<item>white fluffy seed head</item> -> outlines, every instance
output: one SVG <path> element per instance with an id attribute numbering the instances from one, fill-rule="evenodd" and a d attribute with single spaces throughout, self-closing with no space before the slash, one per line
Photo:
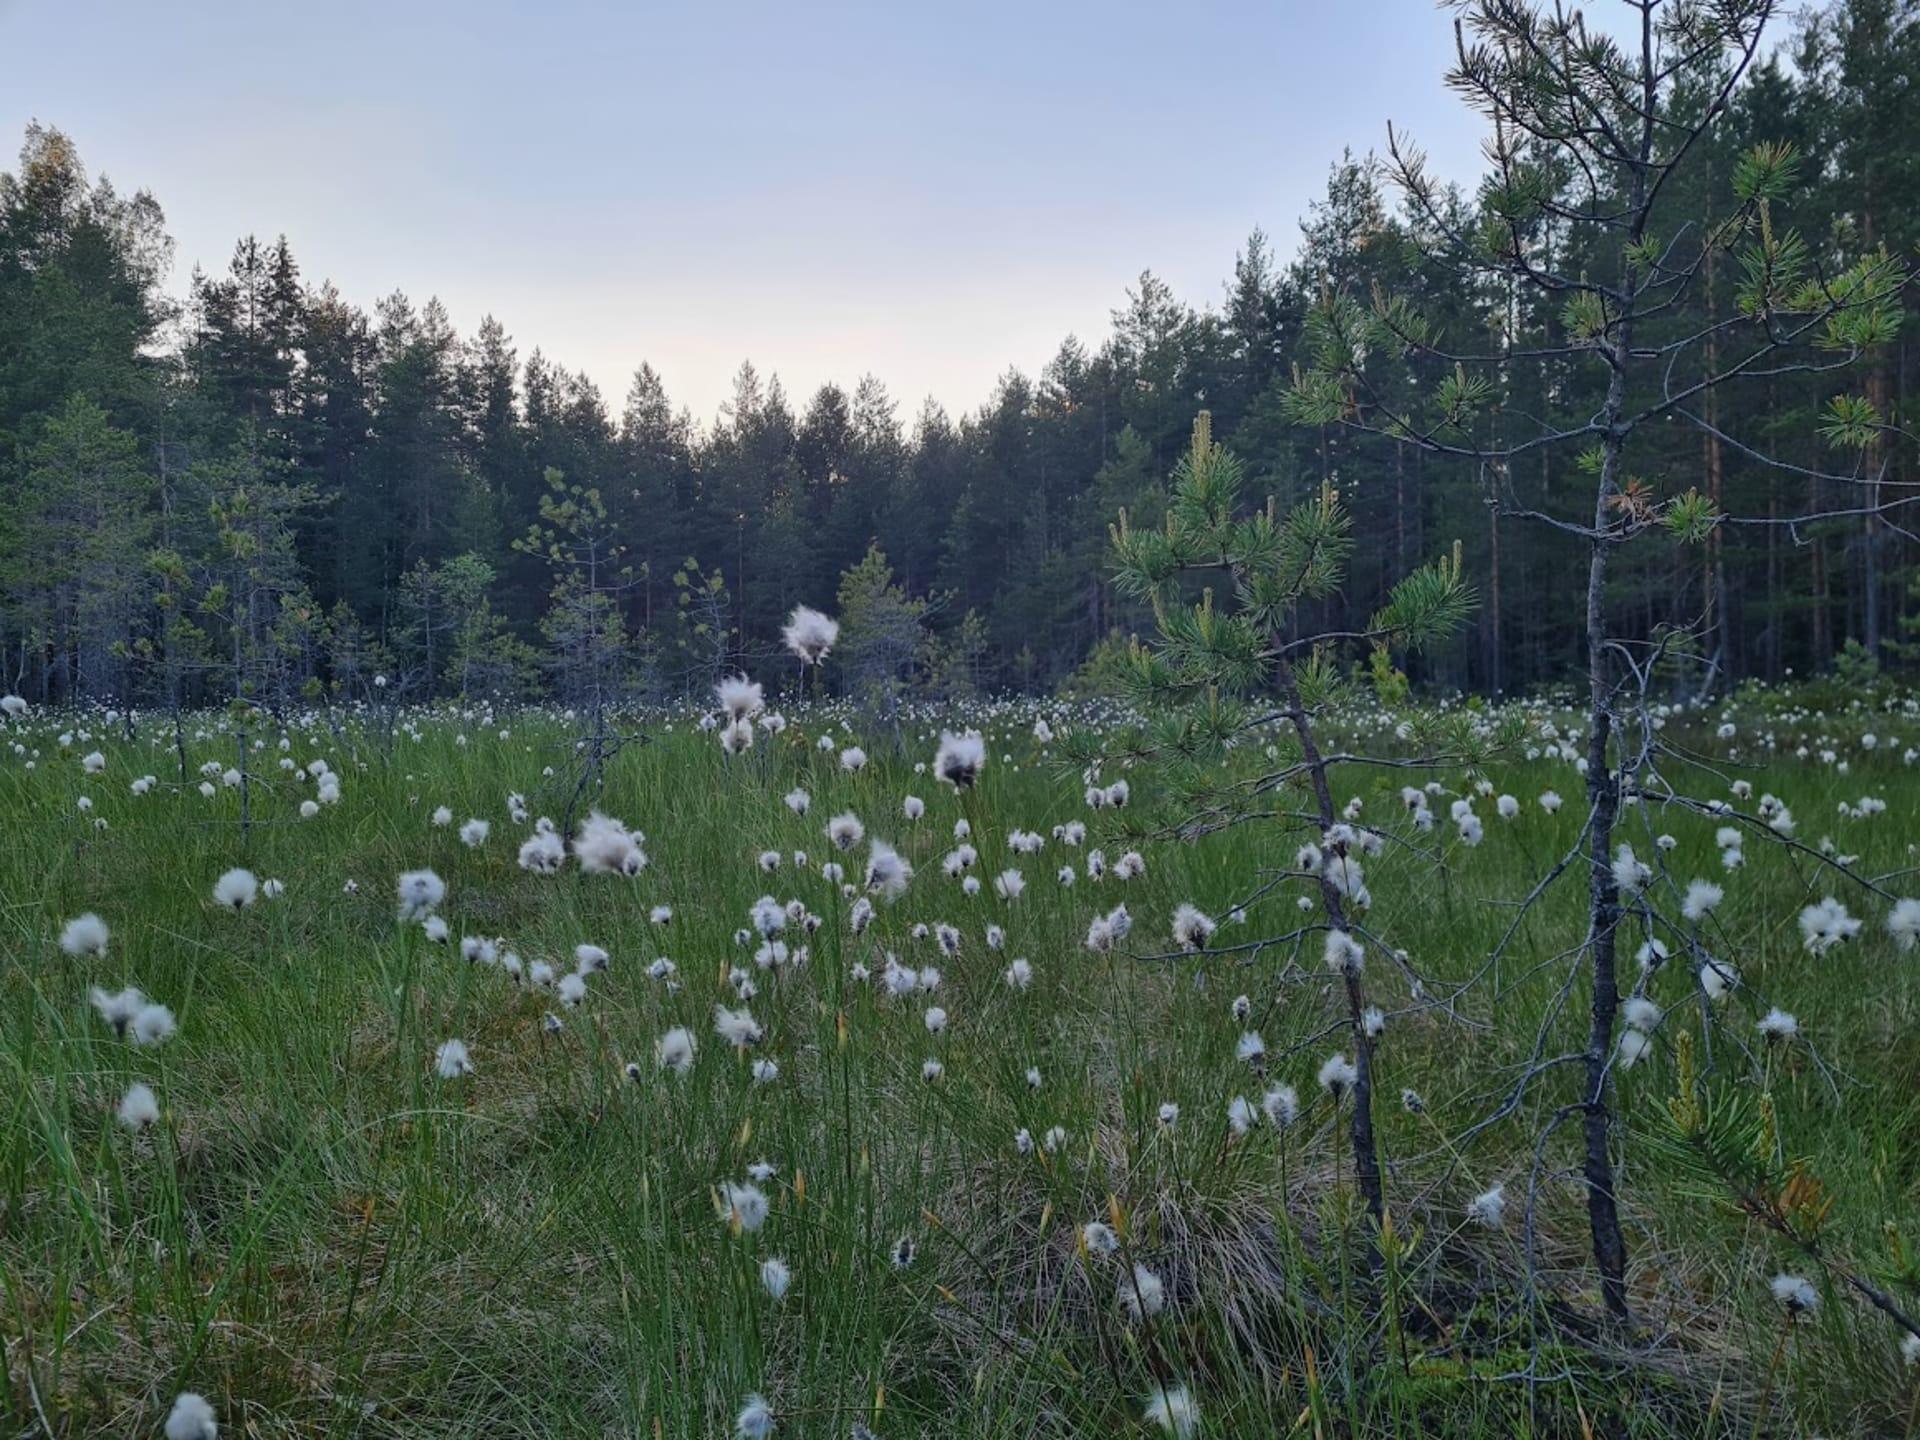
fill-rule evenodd
<path id="1" fill-rule="evenodd" d="M 136 1082 L 127 1090 L 118 1107 L 118 1117 L 122 1124 L 134 1131 L 144 1130 L 159 1120 L 160 1112 L 158 1102 L 154 1092 L 147 1084 Z"/>
<path id="2" fill-rule="evenodd" d="M 198 1394 L 187 1392 L 177 1396 L 166 1421 L 164 1433 L 167 1440 L 217 1440 L 218 1429 L 212 1406 Z"/>
<path id="3" fill-rule="evenodd" d="M 108 928 L 98 915 L 88 912 L 80 915 L 69 921 L 63 929 L 59 941 L 61 948 L 67 955 L 77 958 L 99 957 L 106 953 L 110 936 Z"/>
<path id="4" fill-rule="evenodd" d="M 213 897 L 216 903 L 224 908 L 236 910 L 252 905 L 258 896 L 258 882 L 252 872 L 243 868 L 234 868 L 226 871 L 217 880 L 213 889 Z"/>

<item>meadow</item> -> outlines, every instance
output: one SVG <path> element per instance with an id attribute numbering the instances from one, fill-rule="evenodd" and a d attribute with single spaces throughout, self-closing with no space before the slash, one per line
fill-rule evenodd
<path id="1" fill-rule="evenodd" d="M 1336 797 L 1368 844 L 1368 997 L 1379 1007 L 1374 1086 L 1389 1226 L 1372 1228 L 1358 1199 L 1338 1067 L 1351 1035 L 1298 849 L 1324 840 L 1283 792 L 1272 818 L 1184 839 L 1182 804 L 1149 763 L 1086 765 L 1068 742 L 1122 732 L 1128 717 L 1106 705 L 1030 701 L 916 709 L 888 728 L 839 703 L 774 703 L 734 755 L 695 711 L 622 713 L 622 746 L 561 837 L 577 776 L 574 718 L 554 708 L 322 709 L 276 722 L 212 713 L 187 718 L 27 710 L 0 720 L 0 1326 L 10 1432 L 61 1436 L 823 1436 L 1912 1434 L 1920 1403 L 1914 1345 L 1843 1280 L 1859 1273 L 1910 1305 L 1920 1103 L 1913 926 L 1893 919 L 1913 875 L 1920 706 L 1898 694 L 1776 694 L 1660 714 L 1692 791 L 1740 820 L 1648 791 L 1622 822 L 1667 921 L 1636 909 L 1620 951 L 1637 1002 L 1615 1081 L 1634 1326 L 1601 1322 L 1569 1107 L 1585 1032 L 1583 866 L 1524 903 L 1580 838 L 1586 805 L 1567 711 L 1524 705 L 1527 739 L 1477 770 L 1341 767 Z M 1788 1244 L 1682 1161 L 1671 1137 L 1675 1101 L 1758 1106 L 1766 1145 L 1822 1197 L 1817 1245 Z M 943 732 L 981 736 L 977 784 L 938 776 Z M 1390 752 L 1395 716 L 1359 708 L 1332 728 Z M 1221 778 L 1256 776 L 1272 762 L 1256 733 L 1220 761 Z M 1738 970 L 1738 983 L 1704 985 L 1691 955 L 1703 943 Z M 1651 939 L 1671 956 L 1643 974 L 1632 958 Z"/>

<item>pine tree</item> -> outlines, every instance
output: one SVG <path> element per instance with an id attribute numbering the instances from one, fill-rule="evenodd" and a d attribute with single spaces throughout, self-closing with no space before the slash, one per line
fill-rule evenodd
<path id="1" fill-rule="evenodd" d="M 1162 527 L 1136 527 L 1124 510 L 1112 530 L 1115 570 L 1121 588 L 1152 603 L 1159 633 L 1151 645 L 1133 645 L 1132 682 L 1141 699 L 1179 706 L 1143 751 L 1162 764 L 1183 794 L 1186 833 L 1257 818 L 1287 825 L 1294 801 L 1251 801 L 1302 786 L 1318 844 L 1331 852 L 1360 844 L 1334 803 L 1331 777 L 1335 768 L 1319 737 L 1319 719 L 1344 688 L 1336 656 L 1343 646 L 1361 645 L 1376 658 L 1376 674 L 1389 674 L 1386 657 L 1440 641 L 1471 614 L 1475 598 L 1455 559 L 1436 562 L 1401 579 L 1363 632 L 1325 635 L 1301 624 L 1305 605 L 1338 591 L 1352 547 L 1350 520 L 1331 488 L 1283 513 L 1271 498 L 1251 508 L 1244 499 L 1241 461 L 1211 438 L 1211 417 L 1203 410 L 1194 425 L 1191 446 L 1172 474 Z M 1385 1192 L 1373 1124 L 1373 1056 L 1377 1042 L 1365 1020 L 1368 1005 L 1362 968 L 1354 961 L 1338 968 L 1354 1062 L 1349 1121 L 1356 1174 L 1367 1209 L 1376 1227 L 1385 1215 Z M 1273 772 L 1228 794 L 1212 792 L 1204 765 L 1223 749 L 1273 726 L 1280 726 L 1291 742 Z M 1330 947 L 1360 929 L 1355 897 L 1323 868 L 1305 877 L 1316 887 Z M 1451 753 L 1475 753 L 1486 741 L 1457 725 L 1447 732 Z M 1197 601 L 1187 598 L 1193 575 L 1211 580 Z"/>
<path id="2" fill-rule="evenodd" d="M 835 653 L 837 669 L 849 691 L 878 722 L 891 728 L 899 739 L 899 709 L 927 654 L 926 602 L 910 598 L 896 582 L 886 556 L 876 545 L 840 578 L 836 599 L 841 631 Z"/>
<path id="3" fill-rule="evenodd" d="M 1492 124 L 1494 168 L 1470 231 L 1405 139 L 1395 136 L 1390 167 L 1417 217 L 1426 252 L 1446 257 L 1456 287 L 1509 297 L 1491 337 L 1454 335 L 1407 294 L 1330 287 L 1309 319 L 1308 362 L 1295 372 L 1291 412 L 1300 423 L 1371 435 L 1471 464 L 1483 475 L 1496 510 L 1577 541 L 1584 551 L 1583 656 L 1588 709 L 1586 742 L 1587 1018 L 1579 1109 L 1591 1244 L 1609 1314 L 1628 1316 L 1626 1246 L 1615 1187 L 1610 1087 L 1621 986 L 1615 951 L 1624 911 L 1611 860 L 1623 799 L 1660 780 L 1661 742 L 1649 693 L 1671 657 L 1696 650 L 1701 618 L 1678 615 L 1639 628 L 1621 619 L 1614 590 L 1631 546 L 1698 546 L 1725 525 L 1804 525 L 1806 515 L 1729 516 L 1692 484 L 1699 435 L 1720 440 L 1757 468 L 1788 468 L 1766 439 L 1743 440 L 1726 427 L 1742 382 L 1836 374 L 1895 333 L 1905 268 L 1881 248 L 1829 270 L 1781 213 L 1795 189 L 1796 157 L 1780 143 L 1754 145 L 1734 168 L 1732 212 L 1704 224 L 1667 206 L 1758 55 L 1773 0 L 1672 3 L 1630 0 L 1635 33 L 1618 42 L 1572 11 L 1518 0 L 1472 0 L 1459 6 L 1462 43 L 1449 83 Z M 1835 396 L 1821 428 L 1848 469 L 1821 470 L 1820 478 L 1853 496 L 1846 513 L 1883 518 L 1872 455 L 1884 432 L 1871 397 Z M 1717 264 L 1740 277 L 1727 318 L 1702 324 L 1672 323 Z M 1536 506 L 1516 497 L 1515 472 L 1547 453 L 1562 455 L 1577 498 L 1546 494 Z M 1416 360 L 1445 367 L 1415 399 L 1380 382 L 1386 363 Z M 1579 375 L 1588 381 L 1565 406 L 1532 408 L 1524 396 L 1566 393 Z M 1521 329 L 1521 314 L 1551 309 L 1555 323 L 1548 339 Z M 1670 450 L 1681 433 L 1692 439 L 1677 458 Z"/>
<path id="4" fill-rule="evenodd" d="M 575 751 L 577 778 L 564 812 L 563 828 L 569 828 L 584 796 L 601 785 L 607 764 L 636 736 L 618 733 L 612 727 L 612 709 L 630 687 L 631 646 L 622 617 L 622 596 L 634 580 L 625 549 L 598 488 L 569 482 L 563 472 L 549 467 L 539 520 L 515 546 L 523 552 L 541 556 L 553 575 L 549 607 L 541 627 L 549 646 L 548 667 L 556 692 L 580 712 L 580 729 Z"/>

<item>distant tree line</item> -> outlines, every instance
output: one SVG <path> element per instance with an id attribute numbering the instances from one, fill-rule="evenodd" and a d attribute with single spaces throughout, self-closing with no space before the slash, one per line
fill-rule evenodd
<path id="1" fill-rule="evenodd" d="M 1444 190 L 1436 207 L 1394 209 L 1372 159 L 1341 158 L 1284 265 L 1264 235 L 1250 237 L 1217 304 L 1195 309 L 1145 273 L 1094 347 L 1070 337 L 1035 378 L 1010 370 L 979 410 L 955 419 L 931 399 L 909 418 L 878 378 L 823 387 L 801 405 L 749 363 L 711 426 L 674 407 L 656 371 L 642 363 L 616 411 L 594 385 L 486 320 L 462 338 L 438 302 L 392 294 L 369 313 L 302 275 L 288 240 L 241 239 L 224 275 L 195 273 L 184 305 L 164 291 L 172 251 L 156 199 L 89 178 L 67 136 L 36 123 L 0 196 L 0 678 L 30 696 L 151 704 L 368 694 L 376 675 L 409 696 L 682 692 L 736 666 L 787 679 L 774 637 L 796 602 L 875 617 L 846 635 L 863 685 L 948 691 L 1095 684 L 1148 614 L 1113 584 L 1108 521 L 1154 526 L 1198 411 L 1282 511 L 1332 486 L 1357 541 L 1342 593 L 1313 602 L 1302 627 L 1334 631 L 1379 609 L 1393 580 L 1457 543 L 1483 604 L 1468 630 L 1420 659 L 1416 681 L 1507 692 L 1566 679 L 1582 655 L 1582 541 L 1516 517 L 1576 513 L 1585 491 L 1548 450 L 1493 467 L 1342 424 L 1305 424 L 1288 402 L 1298 371 L 1325 368 L 1310 318 L 1329 296 L 1414 302 L 1455 351 L 1558 348 L 1590 322 L 1520 286 L 1460 286 L 1449 252 L 1498 219 L 1499 186 Z M 1705 547 L 1621 557 L 1610 602 L 1626 635 L 1709 609 L 1706 659 L 1729 681 L 1903 658 L 1920 604 L 1913 525 L 1827 494 L 1836 396 L 1888 442 L 1867 447 L 1874 475 L 1909 482 L 1910 448 L 1892 442 L 1920 376 L 1909 326 L 1869 354 L 1864 378 L 1797 372 L 1713 388 L 1716 432 L 1768 438 L 1784 470 L 1685 426 L 1663 447 L 1640 441 L 1633 493 L 1659 498 L 1697 489 L 1726 511 L 1831 514 L 1804 527 L 1719 528 Z M 1837 0 L 1784 35 L 1658 202 L 1656 230 L 1674 239 L 1732 214 L 1737 160 L 1762 141 L 1793 148 L 1797 190 L 1781 208 L 1811 269 L 1835 276 L 1879 249 L 1911 257 L 1920 238 L 1920 0 Z M 1467 452 L 1506 452 L 1502 431 L 1593 416 L 1604 398 L 1590 367 L 1529 367 L 1474 417 Z M 1455 382 L 1453 367 L 1420 350 L 1365 358 L 1380 415 Z M 1755 277 L 1712 274 L 1648 341 L 1713 335 Z M 1576 274 L 1605 236 L 1544 194 L 1557 271 Z M 1542 184 L 1580 190 L 1587 178 L 1541 165 Z"/>

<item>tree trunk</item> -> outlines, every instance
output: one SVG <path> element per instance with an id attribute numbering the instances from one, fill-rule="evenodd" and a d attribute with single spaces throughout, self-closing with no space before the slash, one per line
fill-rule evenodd
<path id="1" fill-rule="evenodd" d="M 1503 636 L 1501 556 L 1501 539 L 1497 493 L 1488 508 L 1490 559 L 1487 593 L 1488 643 L 1486 654 L 1486 684 L 1490 693 L 1497 695 L 1502 691 L 1502 658 Z"/>
<path id="2" fill-rule="evenodd" d="M 1364 1024 L 1365 1000 L 1358 975 L 1348 972 L 1344 977 L 1350 1028 L 1355 1051 L 1355 1080 L 1352 1090 L 1351 1136 L 1356 1173 L 1369 1215 L 1378 1225 L 1384 1217 L 1383 1185 L 1373 1127 L 1371 1062 L 1372 1043 Z M 1290 665 L 1282 658 L 1277 667 L 1278 688 L 1290 722 L 1295 731 L 1312 784 L 1323 833 L 1336 823 L 1336 813 L 1324 758 L 1319 749 Z M 1347 930 L 1342 895 L 1323 874 L 1320 881 L 1323 908 L 1331 925 L 1340 931 Z"/>
<path id="3" fill-rule="evenodd" d="M 1704 579 L 1705 636 L 1707 653 L 1720 653 L 1723 674 L 1730 681 L 1735 678 L 1734 650 L 1738 640 L 1728 610 L 1723 527 L 1716 525 L 1707 536 L 1707 561 Z M 1718 388 L 1708 388 L 1705 398 L 1705 413 L 1709 428 L 1704 433 L 1707 492 L 1717 514 L 1724 511 L 1725 466 L 1719 431 Z M 1712 326 L 1718 321 L 1715 287 L 1715 249 L 1709 246 L 1704 268 L 1708 330 L 1705 352 L 1705 370 L 1710 376 L 1718 370 L 1718 348 Z"/>
<path id="4" fill-rule="evenodd" d="M 1619 996 L 1616 969 L 1616 932 L 1620 915 L 1611 863 L 1612 835 L 1618 810 L 1619 786 L 1609 758 L 1613 724 L 1605 613 L 1605 590 L 1611 540 L 1606 533 L 1624 436 L 1614 435 L 1608 441 L 1596 502 L 1586 598 L 1586 644 L 1590 688 L 1587 786 L 1590 810 L 1590 863 L 1589 924 L 1586 942 L 1590 960 L 1591 996 L 1583 1108 L 1584 1165 L 1591 1241 L 1608 1313 L 1626 1319 L 1625 1242 L 1619 1221 L 1610 1151 L 1611 1112 L 1607 1090 Z M 1617 370 L 1609 391 L 1608 413 L 1614 417 L 1625 392 L 1621 373 Z"/>
<path id="5" fill-rule="evenodd" d="M 1886 464 L 1887 450 L 1882 437 L 1877 434 L 1862 457 L 1868 482 L 1865 500 L 1867 512 L 1861 517 L 1862 531 L 1863 642 L 1871 658 L 1880 659 L 1883 640 L 1881 577 L 1881 542 L 1884 529 L 1876 512 L 1882 501 L 1881 477 Z M 1884 347 L 1875 347 L 1865 382 L 1865 397 L 1883 421 L 1887 419 L 1889 386 Z M 1871 166 L 1862 211 L 1862 238 L 1864 250 L 1870 253 L 1877 242 Z"/>
<path id="6" fill-rule="evenodd" d="M 1590 1237 L 1606 1310 L 1615 1320 L 1627 1320 L 1626 1245 L 1619 1218 L 1610 1148 L 1611 1114 L 1608 1086 L 1619 997 L 1615 951 L 1620 908 L 1611 864 L 1612 836 L 1619 805 L 1620 783 L 1611 767 L 1610 746 L 1614 728 L 1612 672 L 1605 602 L 1610 551 L 1615 542 L 1613 510 L 1625 473 L 1625 448 L 1632 428 L 1627 422 L 1627 382 L 1640 277 L 1628 247 L 1620 269 L 1621 317 L 1611 337 L 1611 370 L 1605 402 L 1598 420 L 1602 433 L 1602 458 L 1593 515 L 1585 609 L 1586 656 L 1589 682 L 1588 793 L 1590 812 L 1589 926 L 1586 940 L 1591 988 L 1588 1038 L 1584 1064 L 1583 1143 Z M 1643 82 L 1647 89 L 1640 159 L 1632 180 L 1630 248 L 1642 242 L 1648 217 L 1646 163 L 1652 144 L 1651 11 L 1643 15 Z"/>

